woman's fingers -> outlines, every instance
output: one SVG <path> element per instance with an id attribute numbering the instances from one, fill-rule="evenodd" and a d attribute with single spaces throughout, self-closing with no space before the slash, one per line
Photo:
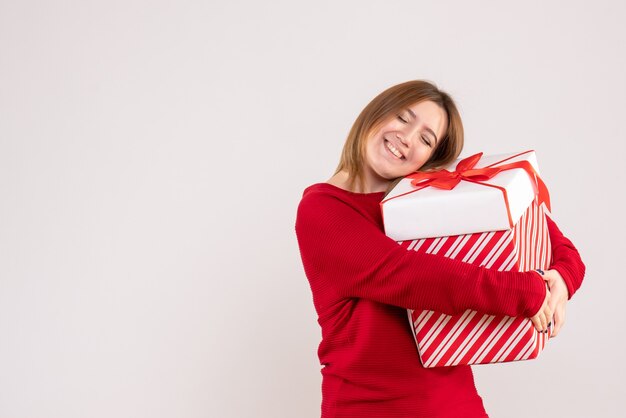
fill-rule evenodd
<path id="1" fill-rule="evenodd" d="M 541 322 L 540 315 L 536 315 L 530 319 L 538 332 L 541 332 L 543 328 Z"/>
<path id="2" fill-rule="evenodd" d="M 548 324 L 551 322 L 552 316 L 551 312 L 548 306 L 546 309 L 542 318 L 542 323 L 541 321 L 542 326 L 542 330 L 543 332 L 547 332 L 548 328 Z"/>
<path id="3" fill-rule="evenodd" d="M 540 329 L 541 325 L 537 315 L 534 316 L 530 318 L 530 319 L 533 324 L 534 327 L 538 330 Z"/>
<path id="4" fill-rule="evenodd" d="M 541 313 L 536 315 L 531 319 L 535 327 L 538 332 L 545 332 L 547 329 L 547 324 L 550 322 L 548 318 L 544 312 Z"/>
<path id="5" fill-rule="evenodd" d="M 555 297 L 551 297 L 548 303 L 550 308 L 553 313 L 556 313 L 557 310 L 559 305 L 560 305 L 561 301 L 557 300 L 557 298 Z"/>
<path id="6" fill-rule="evenodd" d="M 553 269 L 545 271 L 543 277 L 546 281 L 551 291 L 551 295 L 548 303 L 552 313 L 554 314 L 553 323 L 553 328 L 551 333 L 551 337 L 557 336 L 565 320 L 565 307 L 568 300 L 568 291 L 565 283 L 558 271 Z"/>
<path id="7" fill-rule="evenodd" d="M 557 336 L 559 332 L 565 321 L 566 305 L 566 303 L 561 303 L 557 308 L 554 314 L 554 329 L 551 335 L 551 338 Z"/>
<path id="8" fill-rule="evenodd" d="M 550 293 L 549 289 L 546 284 L 546 295 L 543 303 L 539 310 L 531 319 L 531 320 L 538 332 L 547 332 L 548 323 L 552 320 L 552 311 L 549 306 L 548 302 L 550 298 Z"/>

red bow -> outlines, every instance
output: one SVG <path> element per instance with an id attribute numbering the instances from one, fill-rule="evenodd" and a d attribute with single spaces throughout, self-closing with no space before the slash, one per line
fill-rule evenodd
<path id="1" fill-rule="evenodd" d="M 412 179 L 411 183 L 413 186 L 422 188 L 430 186 L 442 189 L 451 190 L 462 180 L 468 181 L 500 189 L 506 195 L 506 191 L 501 187 L 488 184 L 483 182 L 492 178 L 502 171 L 519 168 L 525 170 L 529 176 L 535 193 L 539 198 L 538 204 L 545 202 L 548 210 L 551 210 L 549 194 L 546 186 L 533 167 L 528 161 L 520 161 L 502 165 L 495 167 L 488 167 L 476 169 L 473 168 L 478 162 L 482 156 L 481 152 L 461 160 L 457 165 L 455 171 L 451 172 L 444 169 L 436 171 L 415 172 L 406 177 Z"/>

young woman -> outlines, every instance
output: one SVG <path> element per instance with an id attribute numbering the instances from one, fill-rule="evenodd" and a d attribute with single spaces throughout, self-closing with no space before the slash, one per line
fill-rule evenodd
<path id="1" fill-rule="evenodd" d="M 430 82 L 416 80 L 393 86 L 374 98 L 358 116 L 347 138 L 337 170 L 328 181 L 306 187 L 298 209 L 295 227 L 304 269 L 310 284 L 322 334 L 318 354 L 323 370 L 321 417 L 487 417 L 482 401 L 476 390 L 470 365 L 426 369 L 421 364 L 406 315 L 406 308 L 419 308 L 454 314 L 470 309 L 492 314 L 530 317 L 538 330 L 545 331 L 553 319 L 555 336 L 565 320 L 565 303 L 581 285 L 585 269 L 577 250 L 550 218 L 548 224 L 553 250 L 553 265 L 543 276 L 536 272 L 494 271 L 437 255 L 407 251 L 385 235 L 379 205 L 385 193 L 395 180 L 415 171 L 444 166 L 457 158 L 463 146 L 463 126 L 454 101 Z"/>

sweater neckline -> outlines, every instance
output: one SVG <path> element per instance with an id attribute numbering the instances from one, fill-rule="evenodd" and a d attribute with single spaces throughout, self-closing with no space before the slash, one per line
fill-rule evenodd
<path id="1" fill-rule="evenodd" d="M 316 183 L 309 187 L 324 187 L 341 192 L 348 195 L 358 197 L 383 197 L 386 191 L 375 192 L 363 193 L 353 192 L 339 187 L 329 183 L 324 182 L 320 183 Z"/>

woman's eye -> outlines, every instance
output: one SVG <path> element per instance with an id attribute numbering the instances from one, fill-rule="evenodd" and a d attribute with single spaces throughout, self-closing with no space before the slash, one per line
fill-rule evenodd
<path id="1" fill-rule="evenodd" d="M 423 136 L 422 138 L 425 144 L 429 146 L 430 148 L 431 144 L 430 141 L 425 137 Z"/>
<path id="2" fill-rule="evenodd" d="M 399 115 L 398 114 L 398 119 L 400 119 L 403 123 L 407 123 L 408 121 L 403 118 Z"/>

